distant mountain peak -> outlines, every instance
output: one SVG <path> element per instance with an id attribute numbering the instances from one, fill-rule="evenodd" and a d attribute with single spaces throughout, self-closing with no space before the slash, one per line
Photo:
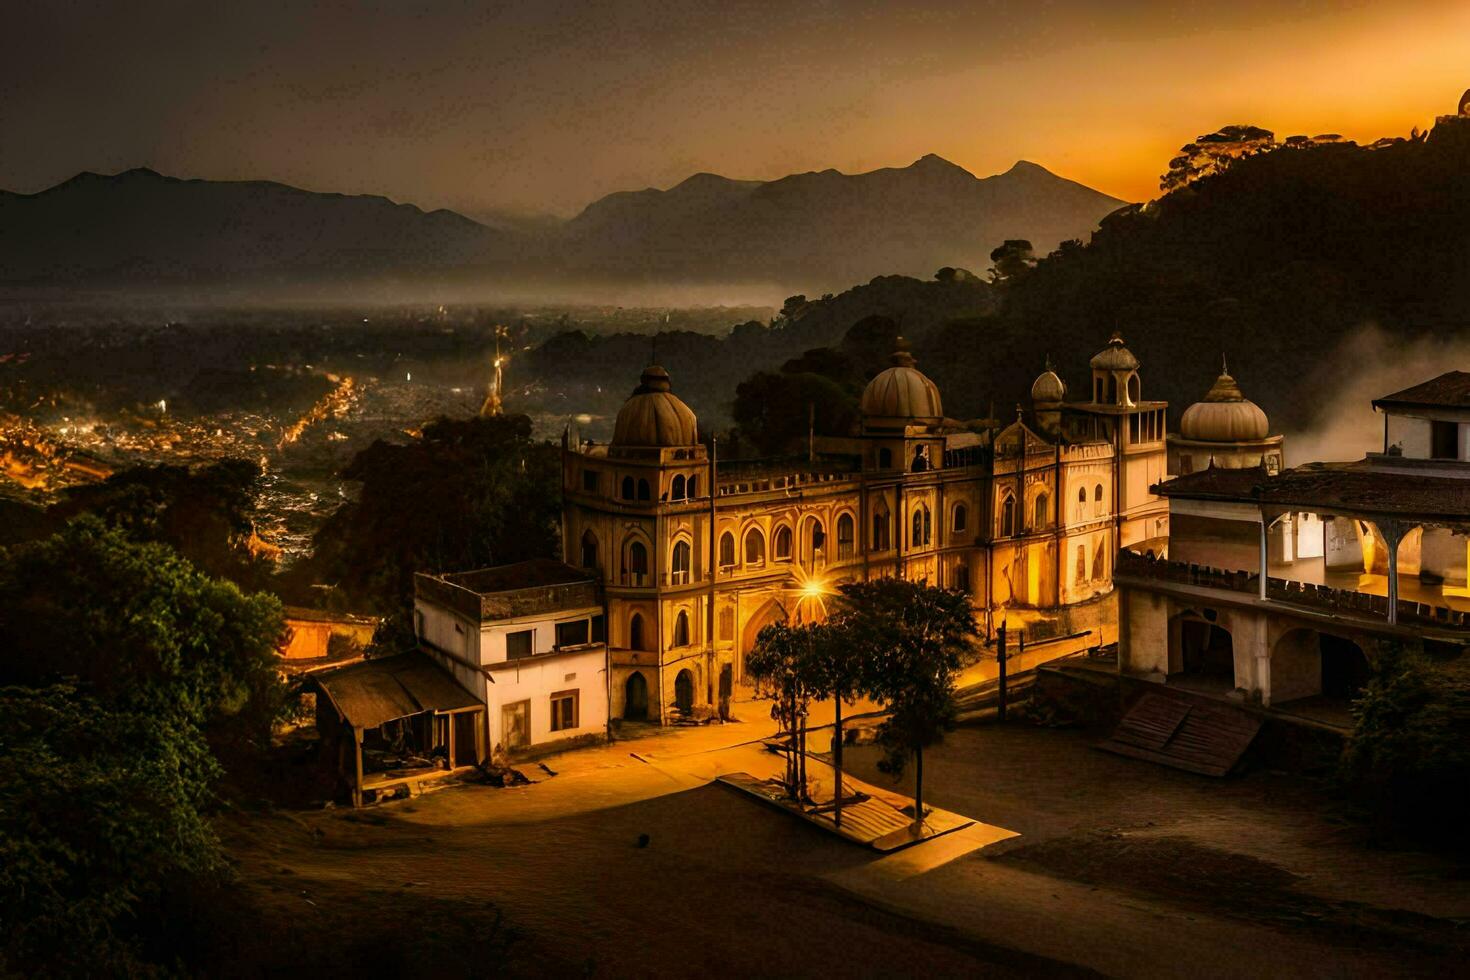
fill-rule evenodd
<path id="1" fill-rule="evenodd" d="M 913 171 L 941 173 L 957 173 L 971 177 L 975 176 L 964 168 L 932 152 L 924 155 L 917 160 L 906 169 Z"/>
<path id="2" fill-rule="evenodd" d="M 1036 163 L 1023 159 L 1015 162 L 1012 167 L 1005 171 L 1005 175 L 1034 175 L 1057 176 L 1045 167 Z"/>

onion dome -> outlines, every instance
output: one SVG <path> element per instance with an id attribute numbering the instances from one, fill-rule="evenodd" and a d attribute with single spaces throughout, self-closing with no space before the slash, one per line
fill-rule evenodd
<path id="1" fill-rule="evenodd" d="M 653 365 L 644 369 L 639 384 L 618 412 L 611 444 L 615 446 L 644 447 L 676 447 L 697 445 L 697 420 L 692 410 L 672 392 L 668 372 L 661 366 Z"/>
<path id="2" fill-rule="evenodd" d="M 1091 359 L 1090 365 L 1093 370 L 1112 371 L 1133 371 L 1138 369 L 1140 365 L 1138 360 L 1126 347 L 1120 332 L 1115 331 L 1106 347 Z"/>
<path id="3" fill-rule="evenodd" d="M 1031 388 L 1030 394 L 1033 405 L 1061 403 L 1065 396 L 1065 384 L 1048 363 L 1046 370 L 1036 378 Z"/>
<path id="4" fill-rule="evenodd" d="M 1269 427 L 1268 418 L 1262 409 L 1245 397 L 1235 380 L 1227 373 L 1222 373 L 1202 401 L 1189 407 L 1181 417 L 1180 434 L 1187 440 L 1224 443 L 1256 441 L 1267 438 Z"/>
<path id="5" fill-rule="evenodd" d="M 860 405 L 862 415 L 870 417 L 900 418 L 935 421 L 942 419 L 941 399 L 937 386 L 914 366 L 915 362 L 901 337 L 898 348 L 890 357 L 892 365 L 871 380 L 862 394 Z"/>

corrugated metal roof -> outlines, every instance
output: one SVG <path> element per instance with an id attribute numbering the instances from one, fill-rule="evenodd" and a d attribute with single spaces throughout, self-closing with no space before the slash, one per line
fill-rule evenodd
<path id="1" fill-rule="evenodd" d="M 447 672 L 420 653 L 413 652 L 386 658 L 369 660 L 332 670 L 321 671 L 310 676 L 310 681 L 324 693 L 351 726 L 371 729 L 392 720 L 427 711 L 450 711 L 478 706 L 483 703 L 472 693 L 463 687 Z"/>

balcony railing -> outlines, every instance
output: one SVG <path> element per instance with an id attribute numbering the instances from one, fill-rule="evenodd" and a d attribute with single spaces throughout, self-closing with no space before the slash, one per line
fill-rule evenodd
<path id="1" fill-rule="evenodd" d="M 1241 570 L 1228 570 L 1143 556 L 1124 550 L 1118 556 L 1114 574 L 1221 590 L 1256 596 L 1260 595 L 1258 573 Z M 1328 612 L 1387 619 L 1390 600 L 1385 596 L 1272 577 L 1267 577 L 1267 599 Z M 1432 626 L 1449 629 L 1470 629 L 1470 615 L 1461 610 L 1403 599 L 1397 603 L 1398 621 L 1401 625 Z"/>

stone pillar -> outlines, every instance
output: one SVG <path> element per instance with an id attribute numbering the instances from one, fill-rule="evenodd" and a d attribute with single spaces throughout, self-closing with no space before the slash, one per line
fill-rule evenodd
<path id="1" fill-rule="evenodd" d="M 1262 510 L 1259 537 L 1259 570 L 1258 599 L 1267 600 L 1267 587 L 1269 571 L 1268 554 L 1268 536 L 1269 524 L 1264 510 Z"/>
<path id="2" fill-rule="evenodd" d="M 1398 554 L 1400 539 L 1399 527 L 1396 521 L 1388 521 L 1379 527 L 1387 548 L 1388 602 L 1387 622 L 1392 625 L 1397 623 L 1398 619 L 1397 603 L 1398 599 Z"/>

